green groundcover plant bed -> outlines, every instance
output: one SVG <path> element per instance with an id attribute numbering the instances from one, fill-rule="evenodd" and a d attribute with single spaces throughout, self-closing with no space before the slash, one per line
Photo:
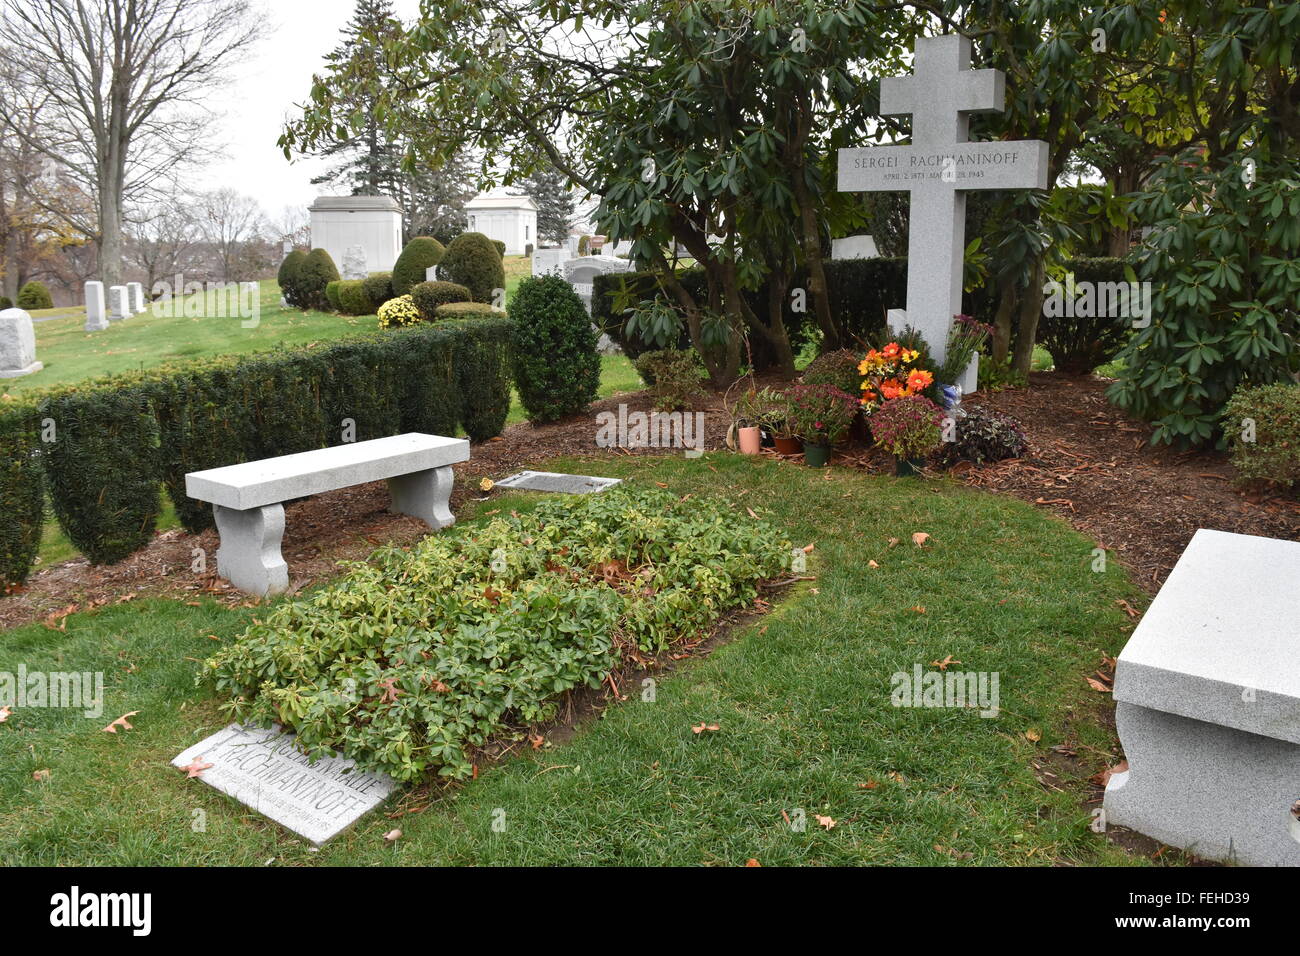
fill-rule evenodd
<path id="1" fill-rule="evenodd" d="M 473 535 L 430 536 L 412 550 L 378 550 L 369 563 L 353 563 L 345 578 L 303 600 L 284 603 L 207 662 L 202 677 L 231 698 L 225 707 L 235 719 L 290 727 L 311 756 L 339 749 L 364 767 L 410 782 L 435 769 L 442 777 L 465 778 L 473 772 L 467 748 L 482 745 L 509 724 L 532 724 L 552 717 L 559 694 L 584 685 L 596 688 L 629 650 L 657 654 L 681 639 L 706 632 L 730 609 L 753 604 L 760 584 L 789 570 L 792 547 L 772 526 L 736 512 L 713 498 L 683 500 L 656 490 L 615 489 L 604 494 L 549 501 L 528 514 L 497 517 Z"/>

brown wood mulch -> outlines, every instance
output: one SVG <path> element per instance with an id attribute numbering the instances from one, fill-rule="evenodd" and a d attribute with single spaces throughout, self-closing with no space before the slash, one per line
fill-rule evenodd
<path id="1" fill-rule="evenodd" d="M 1025 458 L 979 467 L 958 467 L 957 475 L 972 486 L 1020 498 L 1057 513 L 1129 566 L 1140 585 L 1154 594 L 1198 527 L 1300 540 L 1300 502 L 1292 495 L 1244 491 L 1232 485 L 1232 470 L 1223 456 L 1212 452 L 1180 453 L 1148 446 L 1149 427 L 1126 418 L 1104 399 L 1105 382 L 1046 373 L 1033 376 L 1028 388 L 974 396 L 967 401 L 1011 414 L 1024 424 L 1032 445 Z M 213 530 L 194 537 L 178 529 L 160 532 L 144 550 L 111 567 L 92 567 L 82 558 L 35 572 L 25 588 L 0 600 L 0 628 L 45 619 L 56 627 L 62 613 L 163 594 L 193 600 L 208 595 L 231 605 L 254 603 L 212 575 L 218 538 Z M 409 545 L 427 532 L 419 520 L 389 513 L 386 489 L 379 483 L 338 491 L 288 505 L 283 549 L 293 587 L 299 588 L 336 573 L 339 561 L 361 560 L 379 544 Z M 560 455 L 657 454 L 655 450 L 603 450 L 595 447 L 596 414 L 625 404 L 632 410 L 649 410 L 648 394 L 635 393 L 600 402 L 585 416 L 542 427 L 511 425 L 500 438 L 474 446 L 471 461 L 458 467 L 453 509 L 468 499 L 484 497 L 477 484 L 482 477 L 498 478 Z M 706 413 L 706 446 L 711 449 L 724 445 L 726 417 L 718 397 L 709 397 L 696 407 Z M 838 456 L 836 462 L 882 472 L 890 466 L 880 453 L 861 450 Z M 191 571 L 195 548 L 203 550 L 209 573 Z"/>

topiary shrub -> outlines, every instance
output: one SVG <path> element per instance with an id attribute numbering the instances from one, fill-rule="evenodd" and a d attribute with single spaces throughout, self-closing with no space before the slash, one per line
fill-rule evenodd
<path id="1" fill-rule="evenodd" d="M 862 357 L 856 352 L 846 349 L 829 352 L 819 356 L 808 365 L 801 378 L 802 383 L 807 385 L 824 384 L 831 385 L 851 395 L 858 395 L 861 391 L 862 376 L 858 369 Z"/>
<path id="2" fill-rule="evenodd" d="M 373 306 L 377 309 L 386 303 L 398 297 L 394 292 L 392 285 L 392 274 L 387 272 L 381 272 L 368 276 L 363 282 L 366 295 Z"/>
<path id="3" fill-rule="evenodd" d="M 503 262 L 491 240 L 481 233 L 469 232 L 460 235 L 448 246 L 439 266 L 439 277 L 444 280 L 462 285 L 469 289 L 474 302 L 491 303 L 496 289 L 504 289 L 505 279 Z"/>
<path id="4" fill-rule="evenodd" d="M 332 311 L 337 312 L 341 309 L 339 298 L 339 287 L 342 280 L 335 280 L 327 284 L 325 291 L 325 296 L 328 306 Z"/>
<path id="5" fill-rule="evenodd" d="M 532 423 L 551 422 L 582 411 L 597 397 L 601 366 L 595 331 L 581 300 L 567 281 L 555 275 L 524 278 L 515 294 L 512 304 L 511 316 L 515 324 L 513 343 L 513 365 L 516 389 Z"/>
<path id="6" fill-rule="evenodd" d="M 0 296 L 0 311 L 11 309 L 14 307 L 13 301 L 9 298 L 5 296 Z"/>
<path id="7" fill-rule="evenodd" d="M 326 297 L 326 289 L 330 282 L 340 281 L 340 275 L 331 256 L 326 249 L 312 249 L 306 256 L 299 270 L 296 285 L 298 299 L 305 308 L 325 309 L 329 306 Z"/>
<path id="8" fill-rule="evenodd" d="M 608 673 L 706 634 L 732 609 L 750 607 L 763 592 L 762 583 L 790 575 L 792 544 L 780 530 L 716 497 L 682 499 L 664 491 L 623 486 L 603 493 L 542 502 L 524 514 L 499 515 L 470 535 L 429 535 L 408 550 L 388 547 L 355 564 L 341 580 L 271 607 L 203 664 L 202 681 L 226 699 L 233 719 L 258 725 L 284 723 L 309 757 L 340 750 L 363 770 L 384 772 L 405 783 L 437 776 L 465 780 L 475 773 L 473 750 L 510 727 L 545 721 L 554 714 L 567 691 L 580 686 L 598 687 Z"/>
<path id="9" fill-rule="evenodd" d="M 446 304 L 471 302 L 473 298 L 469 289 L 456 283 L 443 281 L 426 281 L 413 286 L 409 294 L 427 321 L 432 321 L 435 317 L 438 307 Z"/>
<path id="10" fill-rule="evenodd" d="M 496 240 L 492 240 L 494 245 L 497 249 L 499 254 L 504 258 L 507 247 L 505 241 Z"/>
<path id="11" fill-rule="evenodd" d="M 947 467 L 961 460 L 982 463 L 1022 457 L 1028 446 L 1027 436 L 1016 419 L 990 409 L 970 408 L 963 417 L 955 419 L 951 432 L 945 431 L 945 436 L 950 433 L 955 440 L 941 442 L 935 457 L 936 462 Z"/>
<path id="12" fill-rule="evenodd" d="M 0 594 L 26 581 L 40 548 L 44 519 L 44 482 L 39 460 L 39 420 L 34 406 L 22 403 L 7 403 L 0 413 Z"/>
<path id="13" fill-rule="evenodd" d="M 477 317 L 503 317 L 505 313 L 497 310 L 487 304 L 470 302 L 459 302 L 438 306 L 435 312 L 435 319 L 451 319 Z"/>
<path id="14" fill-rule="evenodd" d="M 379 327 L 385 329 L 403 327 L 416 324 L 425 320 L 423 313 L 416 304 L 412 296 L 408 295 L 392 299 L 380 306 L 377 311 Z"/>
<path id="15" fill-rule="evenodd" d="M 298 285 L 300 273 L 308 255 L 300 250 L 294 250 L 287 255 L 280 267 L 277 274 L 277 282 L 280 288 L 282 296 L 291 306 L 302 308 L 306 307 L 298 299 Z"/>
<path id="16" fill-rule="evenodd" d="M 697 353 L 692 350 L 667 349 L 643 353 L 634 363 L 637 371 L 649 387 L 654 397 L 654 408 L 664 411 L 684 410 L 692 407 L 695 401 L 707 394 L 703 386 L 705 370 Z"/>
<path id="17" fill-rule="evenodd" d="M 497 313 L 489 317 L 467 317 L 461 321 L 444 323 L 444 327 L 465 333 L 457 338 L 454 362 L 457 384 L 461 398 L 461 425 L 472 441 L 481 442 L 500 434 L 510 410 L 512 399 L 512 374 L 511 351 L 514 323 Z M 446 309 L 461 307 L 457 305 L 439 307 Z"/>
<path id="18" fill-rule="evenodd" d="M 1241 483 L 1262 479 L 1291 488 L 1300 477 L 1300 385 L 1276 383 L 1237 389 L 1225 406 L 1222 425 L 1232 462 Z"/>
<path id="19" fill-rule="evenodd" d="M 426 281 L 428 268 L 439 265 L 445 257 L 446 248 L 433 237 L 414 237 L 406 246 L 394 265 L 391 278 L 392 289 L 394 297 L 408 294 L 413 286 Z"/>
<path id="20" fill-rule="evenodd" d="M 20 289 L 17 299 L 17 308 L 30 311 L 53 308 L 52 297 L 47 287 L 41 282 L 33 280 L 28 282 Z"/>
<path id="21" fill-rule="evenodd" d="M 376 310 L 374 305 L 366 294 L 365 287 L 365 280 L 342 280 L 338 287 L 338 294 L 340 305 L 339 310 L 343 315 L 360 316 L 374 314 Z"/>
<path id="22" fill-rule="evenodd" d="M 86 387 L 49 397 L 41 404 L 39 416 L 54 423 L 53 440 L 43 444 L 43 457 L 55 513 L 67 537 L 95 565 L 116 563 L 146 545 L 152 538 L 160 508 L 159 429 L 144 387 L 112 383 L 99 387 Z"/>

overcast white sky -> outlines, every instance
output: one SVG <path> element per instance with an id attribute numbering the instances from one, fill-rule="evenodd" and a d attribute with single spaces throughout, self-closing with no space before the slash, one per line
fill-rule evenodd
<path id="1" fill-rule="evenodd" d="M 322 162 L 311 160 L 286 161 L 276 144 L 285 118 L 293 112 L 293 104 L 308 99 L 312 74 L 323 70 L 325 56 L 338 44 L 340 31 L 352 15 L 355 0 L 262 0 L 268 17 L 259 43 L 248 52 L 246 60 L 230 69 L 234 82 L 213 93 L 212 106 L 223 114 L 222 124 L 226 132 L 220 137 L 227 145 L 227 156 L 200 172 L 195 187 L 204 189 L 228 186 L 256 198 L 274 218 L 287 205 L 307 206 L 325 188 L 311 185 L 310 180 L 323 169 Z M 419 0 L 395 0 L 396 13 L 406 22 L 418 14 Z"/>

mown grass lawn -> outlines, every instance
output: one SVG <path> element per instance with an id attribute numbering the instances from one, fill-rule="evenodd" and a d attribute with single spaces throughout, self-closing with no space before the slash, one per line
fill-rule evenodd
<path id="1" fill-rule="evenodd" d="M 966 864 L 1143 863 L 1089 831 L 1083 777 L 1108 764 L 1113 740 L 1098 718 L 1110 703 L 1084 683 L 1103 653 L 1116 653 L 1132 627 L 1116 599 L 1142 604 L 1115 561 L 1104 574 L 1091 572 L 1093 542 L 1026 504 L 948 483 L 874 477 L 717 453 L 701 458 L 626 458 L 538 463 L 553 470 L 577 470 L 666 484 L 675 494 L 722 495 L 810 545 L 809 575 L 771 614 L 737 629 L 729 643 L 659 679 L 654 702 L 642 702 L 639 688 L 565 742 L 484 767 L 478 779 L 448 791 L 426 789 L 394 798 L 392 806 L 428 806 L 397 821 L 377 811 L 320 851 L 167 765 L 172 756 L 222 726 L 215 699 L 194 689 L 196 662 L 236 635 L 255 611 L 161 601 L 123 605 L 66 618 L 66 634 L 37 625 L 0 635 L 0 670 L 104 670 L 108 702 L 99 720 L 51 710 L 17 710 L 0 729 L 0 860 L 7 864 L 401 864 L 704 864 Z M 891 674 L 952 657 L 955 669 L 999 673 L 1001 713 L 987 720 L 968 710 L 895 708 L 890 702 Z M 1030 762 L 1067 738 L 1085 759 L 1075 776 L 1058 766 L 1060 791 L 1039 784 Z M 537 499 L 514 494 L 475 505 L 449 534 L 474 534 L 476 517 L 489 509 L 527 509 Z M 131 732 L 107 735 L 102 726 L 127 711 L 138 711 Z M 692 733 L 701 722 L 719 724 L 718 732 Z M 931 535 L 924 548 L 912 544 L 915 531 Z M 390 844 L 382 836 L 395 826 L 404 834 Z"/>

